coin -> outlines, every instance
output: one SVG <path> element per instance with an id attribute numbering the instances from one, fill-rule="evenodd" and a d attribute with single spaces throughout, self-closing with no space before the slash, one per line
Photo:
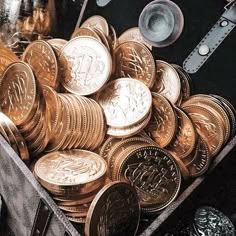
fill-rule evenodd
<path id="1" fill-rule="evenodd" d="M 106 117 L 107 124 L 111 126 L 111 127 L 122 128 L 133 125 L 139 122 L 145 118 L 149 112 L 151 108 L 152 99 L 151 94 L 148 88 L 142 83 L 138 81 L 127 78 L 122 78 L 110 82 L 96 95 L 96 99 L 103 109 Z"/>
<path id="2" fill-rule="evenodd" d="M 107 185 L 101 190 L 99 192 L 91 204 L 87 216 L 85 226 L 85 235 L 90 236 L 105 234 L 103 235 L 132 235 L 132 236 L 136 234 L 140 219 L 140 207 L 138 197 L 136 191 L 129 184 L 120 182 L 114 182 Z"/>
<path id="3" fill-rule="evenodd" d="M 71 217 L 75 218 L 76 217 L 86 217 L 87 216 L 87 212 L 64 212 L 65 215 Z"/>
<path id="4" fill-rule="evenodd" d="M 152 116 L 150 121 L 148 125 L 145 130 L 152 138 L 157 144 L 158 146 L 163 147 L 167 146 L 172 141 L 175 136 L 177 129 L 177 118 L 176 113 L 173 107 L 169 101 L 164 97 L 161 95 L 156 93 L 152 93 L 153 98 L 152 99 L 153 108 L 152 111 Z"/>
<path id="5" fill-rule="evenodd" d="M 196 159 L 187 167 L 192 178 L 193 177 L 197 177 L 202 175 L 208 170 L 210 163 L 210 155 L 208 149 L 208 147 L 204 140 L 201 137 L 200 140 L 200 144 L 198 150 L 198 155 Z"/>
<path id="6" fill-rule="evenodd" d="M 188 156 L 194 149 L 196 142 L 197 136 L 194 124 L 193 123 L 189 117 L 184 111 L 177 107 L 175 107 L 175 110 L 177 114 L 178 120 L 178 131 L 175 138 L 174 139 L 166 149 L 174 156 L 176 156 L 181 159 L 182 159 Z"/>
<path id="7" fill-rule="evenodd" d="M 169 153 L 162 149 L 157 147 L 149 146 L 148 147 L 140 148 L 136 149 L 125 158 L 120 165 L 118 173 L 119 180 L 124 181 L 128 181 L 131 185 L 135 187 L 139 196 L 140 202 L 142 209 L 145 213 L 155 213 L 163 209 L 169 205 L 176 198 L 180 188 L 181 181 L 181 177 L 179 169 L 173 158 Z"/>
<path id="8" fill-rule="evenodd" d="M 116 65 L 116 74 L 117 78 L 125 77 L 129 77 L 140 81 L 144 83 L 148 88 L 152 88 L 155 81 L 156 75 L 156 67 L 154 59 L 152 55 L 148 49 L 143 45 L 139 43 L 131 41 L 127 41 L 127 42 L 121 44 L 116 48 L 114 52 Z"/>
<path id="9" fill-rule="evenodd" d="M 188 114 L 192 120 L 195 124 L 197 132 L 198 132 L 206 143 L 207 143 L 210 154 L 212 156 L 216 155 L 220 150 L 224 142 L 224 132 L 223 128 L 219 119 L 212 110 L 209 110 L 209 108 L 202 107 L 198 105 L 192 105 L 190 106 L 185 106 L 184 109 Z"/>
<path id="10" fill-rule="evenodd" d="M 81 28 L 86 28 L 97 29 L 101 30 L 107 37 L 109 34 L 109 28 L 107 22 L 103 17 L 98 15 L 95 15 L 89 18 L 84 22 L 83 23 L 81 26 Z"/>
<path id="11" fill-rule="evenodd" d="M 36 95 L 36 87 L 35 78 L 33 73 L 31 69 L 26 63 L 22 62 L 14 62 L 6 69 L 2 77 L 1 89 L 0 100 L 0 107 L 3 113 L 5 113 L 16 125 L 20 125 L 25 121 L 30 119 L 29 115 L 31 114 L 31 110 L 34 106 Z"/>
<path id="12" fill-rule="evenodd" d="M 100 38 L 95 31 L 89 28 L 81 28 L 83 27 L 79 28 L 75 29 L 75 30 L 72 35 L 71 38 L 71 39 L 76 37 L 83 36 L 89 36 L 94 38 L 101 42 L 101 39 Z"/>
<path id="13" fill-rule="evenodd" d="M 133 41 L 138 42 L 145 45 L 146 46 L 151 50 L 152 50 L 152 46 L 150 45 L 146 42 L 144 40 L 142 36 L 138 27 L 135 27 L 131 28 L 127 30 L 123 33 L 122 33 L 118 39 L 119 43 L 120 44 L 121 44 L 128 41 Z"/>
<path id="14" fill-rule="evenodd" d="M 22 60 L 26 62 L 30 65 L 41 85 L 47 85 L 55 89 L 57 89 L 59 81 L 58 80 L 58 65 L 56 56 L 50 44 L 45 41 L 41 40 L 37 40 L 33 42 L 29 44 L 29 45 L 24 52 L 22 56 Z"/>
<path id="15" fill-rule="evenodd" d="M 157 92 L 165 97 L 174 104 L 177 102 L 180 95 L 181 87 L 180 79 L 178 74 L 174 68 L 169 64 L 163 61 L 157 60 L 156 62 L 157 74 L 157 78 L 155 83 L 152 89 L 153 92 Z"/>
<path id="16" fill-rule="evenodd" d="M 113 146 L 121 140 L 121 139 L 116 138 L 112 137 L 107 137 L 107 138 L 104 143 L 103 143 L 101 148 L 99 152 L 99 155 L 105 159 L 106 160 L 110 151 Z"/>
<path id="17" fill-rule="evenodd" d="M 86 217 L 71 217 L 67 216 L 67 219 L 72 222 L 83 224 L 85 224 L 86 220 Z"/>
<path id="18" fill-rule="evenodd" d="M 85 36 L 83 37 L 78 37 L 71 40 L 66 44 L 62 50 L 62 55 L 64 55 L 67 61 L 68 65 L 65 71 L 65 77 L 62 83 L 63 87 L 68 91 L 80 95 L 89 95 L 96 92 L 106 83 L 110 76 L 112 67 L 111 58 L 110 54 L 104 45 L 92 37 Z"/>
<path id="19" fill-rule="evenodd" d="M 96 154 L 88 151 L 76 149 L 71 151 L 53 152 L 48 154 L 39 159 L 35 166 L 35 174 L 39 181 L 43 181 L 53 188 L 57 188 L 60 189 L 60 186 L 66 189 L 71 189 L 73 186 L 73 190 L 78 190 L 83 187 L 88 187 L 92 184 L 100 182 L 106 173 L 107 167 L 106 163 L 103 158 Z"/>
<path id="20" fill-rule="evenodd" d="M 109 36 L 112 43 L 112 48 L 115 49 L 117 47 L 118 43 L 117 35 L 115 30 L 113 26 L 111 25 L 109 25 Z"/>
<path id="21" fill-rule="evenodd" d="M 84 205 L 72 206 L 59 206 L 59 208 L 65 211 L 70 212 L 87 212 L 89 208 L 89 204 L 82 204 Z"/>
<path id="22" fill-rule="evenodd" d="M 53 38 L 46 41 L 52 46 L 52 47 L 58 51 L 62 51 L 61 50 L 63 47 L 68 41 L 63 39 L 57 38 Z M 57 55 L 59 55 L 58 53 Z"/>

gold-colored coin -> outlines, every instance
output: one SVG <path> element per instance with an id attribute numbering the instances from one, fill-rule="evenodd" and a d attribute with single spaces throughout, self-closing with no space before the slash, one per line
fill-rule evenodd
<path id="1" fill-rule="evenodd" d="M 38 40 L 33 42 L 27 47 L 22 56 L 22 60 L 28 63 L 32 68 L 35 74 L 41 85 L 47 85 L 55 89 L 57 89 L 59 83 L 58 78 L 59 78 L 58 73 L 59 72 L 57 59 L 53 49 L 52 48 L 50 44 L 45 41 L 41 40 Z"/>
<path id="2" fill-rule="evenodd" d="M 80 95 L 88 95 L 92 94 L 96 92 L 106 83 L 110 76 L 112 67 L 111 56 L 107 48 L 101 43 L 97 40 L 91 37 L 84 36 L 82 37 L 78 37 L 71 40 L 66 44 L 62 50 L 62 54 L 67 61 L 67 68 L 65 68 L 64 79 L 62 82 L 63 87 L 68 91 Z"/>
<path id="3" fill-rule="evenodd" d="M 67 218 L 69 221 L 81 224 L 85 224 L 86 220 L 86 217 L 71 217 L 67 216 Z"/>
<path id="4" fill-rule="evenodd" d="M 144 119 L 150 111 L 152 103 L 152 99 L 150 91 L 144 84 L 139 81 L 127 78 L 123 78 L 112 81 L 105 86 L 102 90 L 97 93 L 96 99 L 103 109 L 106 117 L 107 124 L 112 127 L 119 128 L 123 128 L 131 126 L 138 123 Z"/>
<path id="5" fill-rule="evenodd" d="M 71 38 L 72 39 L 76 37 L 83 36 L 89 36 L 94 38 L 101 42 L 101 40 L 97 33 L 96 34 L 95 30 L 88 28 L 81 28 L 83 27 L 79 28 L 75 29 L 75 30 L 72 35 Z"/>
<path id="6" fill-rule="evenodd" d="M 102 157 L 106 160 L 107 160 L 107 158 L 109 154 L 109 153 L 113 147 L 115 145 L 123 139 L 120 139 L 112 137 L 107 137 L 107 138 L 103 144 L 100 150 L 99 155 Z"/>
<path id="7" fill-rule="evenodd" d="M 85 235 L 95 236 L 101 234 L 101 228 L 105 235 L 111 235 L 113 234 L 131 236 L 135 235 L 138 228 L 140 217 L 140 209 L 139 200 L 136 191 L 129 184 L 120 182 L 112 182 L 99 191 L 95 198 L 91 204 L 87 215 L 85 227 Z"/>
<path id="8" fill-rule="evenodd" d="M 223 128 L 220 120 L 213 110 L 208 108 L 197 105 L 192 105 L 190 106 L 184 106 L 184 108 L 183 108 L 188 114 L 194 123 L 197 131 L 206 143 L 207 143 L 210 154 L 210 156 L 213 156 L 217 154 L 220 150 L 224 142 L 224 128 Z"/>
<path id="9" fill-rule="evenodd" d="M 135 27 L 131 28 L 127 30 L 118 38 L 119 44 L 121 44 L 128 41 L 133 41 L 143 44 L 149 48 L 151 50 L 152 50 L 152 46 L 150 45 L 146 42 L 145 41 L 142 36 L 138 27 Z"/>
<path id="10" fill-rule="evenodd" d="M 98 155 L 94 153 L 88 151 L 82 150 L 77 149 L 77 150 L 64 151 L 60 152 L 53 152 L 46 155 L 40 159 L 36 164 L 35 168 L 35 172 L 36 178 L 40 181 L 46 182 L 53 189 L 58 188 L 59 192 L 61 188 L 68 189 L 68 190 L 73 189 L 74 191 L 78 190 L 78 191 L 82 188 L 89 188 L 90 185 L 101 182 L 103 180 L 106 173 L 107 167 L 105 160 Z M 65 168 L 65 163 L 67 168 Z"/>
<path id="11" fill-rule="evenodd" d="M 168 63 L 163 61 L 158 60 L 156 61 L 156 65 L 157 77 L 155 83 L 152 89 L 153 92 L 156 92 L 162 95 L 168 99 L 168 100 L 174 104 L 178 101 L 181 91 L 181 85 L 179 76 L 175 69 L 169 64 Z"/>
<path id="12" fill-rule="evenodd" d="M 150 136 L 156 142 L 158 146 L 163 147 L 168 146 L 175 136 L 177 129 L 177 118 L 176 113 L 172 105 L 171 104 L 166 98 L 161 95 L 156 93 L 152 93 L 153 98 L 152 99 L 153 108 L 152 111 L 152 116 L 150 121 L 148 125 L 145 130 Z"/>
<path id="13" fill-rule="evenodd" d="M 125 77 L 129 77 L 137 80 L 140 81 L 145 84 L 148 88 L 152 88 L 154 84 L 156 76 L 156 67 L 154 59 L 152 55 L 148 49 L 142 44 L 136 42 L 130 41 L 129 41 L 119 45 L 115 50 L 114 55 L 115 55 L 116 69 L 116 74 L 117 78 Z"/>
<path id="14" fill-rule="evenodd" d="M 35 101 L 36 97 L 36 84 L 34 75 L 30 67 L 26 63 L 22 62 L 14 62 L 6 69 L 2 77 L 0 99 L 0 107 L 3 113 L 4 113 L 17 125 L 21 124 L 27 120 L 30 120 L 32 117 L 31 111 L 34 106 Z"/>
<path id="15" fill-rule="evenodd" d="M 81 28 L 86 28 L 97 29 L 101 30 L 107 37 L 109 34 L 109 28 L 106 20 L 102 16 L 96 15 L 94 16 L 93 16 L 87 19 L 81 26 Z"/>
<path id="16" fill-rule="evenodd" d="M 188 156 L 194 149 L 196 142 L 197 136 L 194 124 L 188 116 L 184 111 L 177 107 L 175 107 L 175 110 L 177 114 L 178 120 L 178 130 L 176 135 L 173 141 L 166 148 L 173 156 L 177 156 L 178 158 L 182 159 Z"/>

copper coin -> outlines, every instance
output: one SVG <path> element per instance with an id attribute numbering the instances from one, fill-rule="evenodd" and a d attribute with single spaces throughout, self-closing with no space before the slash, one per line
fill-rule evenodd
<path id="1" fill-rule="evenodd" d="M 194 149 L 196 142 L 197 136 L 194 124 L 193 123 L 189 117 L 184 111 L 177 107 L 175 107 L 178 119 L 178 131 L 175 138 L 174 139 L 166 149 L 174 156 L 176 156 L 181 159 L 182 159 L 188 156 Z"/>
<path id="2" fill-rule="evenodd" d="M 82 199 L 75 200 L 61 201 L 57 202 L 58 206 L 67 206 L 67 207 L 71 206 L 75 206 L 85 204 L 90 204 L 95 197 L 95 195 Z M 54 199 L 56 199 L 55 197 Z"/>
<path id="3" fill-rule="evenodd" d="M 148 88 L 142 83 L 138 81 L 127 78 L 123 78 L 112 81 L 108 84 L 96 95 L 96 99 L 103 109 L 106 117 L 107 124 L 111 126 L 111 127 L 122 128 L 133 125 L 141 121 L 146 117 L 149 112 L 151 108 L 152 100 L 151 94 Z"/>
<path id="4" fill-rule="evenodd" d="M 58 52 L 59 50 L 60 52 L 63 47 L 68 41 L 63 39 L 58 38 L 55 38 L 51 39 L 47 40 L 47 41 L 53 48 L 58 50 Z"/>
<path id="5" fill-rule="evenodd" d="M 117 47 L 118 43 L 117 35 L 115 30 L 113 26 L 111 25 L 109 25 L 109 36 L 112 43 L 112 48 L 115 49 Z"/>
<path id="6" fill-rule="evenodd" d="M 85 224 L 86 220 L 86 217 L 71 217 L 67 216 L 67 218 L 69 221 L 81 224 Z"/>
<path id="7" fill-rule="evenodd" d="M 94 38 L 98 40 L 99 41 L 101 41 L 100 37 L 99 37 L 95 31 L 89 28 L 81 28 L 83 27 L 79 28 L 75 29 L 75 30 L 72 35 L 71 38 L 71 39 L 76 37 L 83 36 L 89 36 Z"/>
<path id="8" fill-rule="evenodd" d="M 64 211 L 71 212 L 87 212 L 89 208 L 90 204 L 82 204 L 84 205 L 72 206 L 60 206 L 58 207 Z"/>
<path id="9" fill-rule="evenodd" d="M 119 180 L 124 181 L 128 181 L 131 185 L 135 187 L 139 196 L 141 205 L 144 212 L 149 213 L 155 213 L 163 209 L 168 206 L 171 202 L 175 200 L 179 191 L 181 182 L 181 177 L 179 169 L 173 157 L 169 153 L 162 149 L 157 147 L 149 146 L 150 147 L 139 148 L 134 151 L 124 158 L 120 166 L 118 174 Z"/>
<path id="10" fill-rule="evenodd" d="M 152 93 L 153 98 L 152 101 L 153 106 L 151 119 L 148 125 L 145 130 L 148 134 L 149 133 L 152 138 L 157 144 L 158 146 L 163 147 L 167 146 L 172 141 L 175 136 L 177 129 L 177 116 L 175 111 L 173 107 L 169 101 L 164 97 L 161 95 L 156 93 Z"/>
<path id="11" fill-rule="evenodd" d="M 116 67 L 116 76 L 119 78 L 124 77 L 128 77 L 139 80 L 140 81 L 144 83 L 148 88 L 152 88 L 155 81 L 156 75 L 156 67 L 154 59 L 152 55 L 148 49 L 143 45 L 139 43 L 131 41 L 129 41 L 119 45 L 115 50 L 114 55 L 115 55 Z"/>
<path id="12" fill-rule="evenodd" d="M 151 112 L 149 112 L 148 116 L 142 121 L 134 125 L 127 127 L 124 128 L 108 127 L 107 134 L 114 137 L 121 138 L 127 138 L 137 134 L 143 130 L 148 124 L 151 118 Z"/>
<path id="13" fill-rule="evenodd" d="M 73 150 L 61 152 L 55 152 L 48 154 L 41 158 L 36 164 L 35 169 L 35 173 L 38 178 L 46 182 L 53 187 L 56 186 L 61 186 L 65 188 L 73 187 L 75 189 L 79 189 L 91 183 L 99 182 L 101 178 L 105 175 L 107 168 L 106 161 L 98 155 L 94 153 L 88 151 L 82 150 L 76 149 L 78 150 Z"/>
<path id="14" fill-rule="evenodd" d="M 190 105 L 192 106 L 188 106 L 184 107 L 184 109 L 188 114 L 194 123 L 198 132 L 206 143 L 207 143 L 210 154 L 212 156 L 216 155 L 220 150 L 224 142 L 224 131 L 220 120 L 214 112 L 208 108 L 202 107 L 198 105 Z"/>
<path id="15" fill-rule="evenodd" d="M 143 44 L 149 48 L 151 50 L 152 50 L 152 46 L 150 45 L 146 42 L 144 40 L 142 36 L 138 27 L 134 27 L 132 28 L 131 28 L 127 30 L 123 33 L 122 33 L 118 39 L 119 43 L 120 44 L 121 44 L 128 41 L 133 41 Z"/>
<path id="16" fill-rule="evenodd" d="M 75 218 L 76 217 L 86 217 L 87 216 L 87 212 L 64 212 L 65 215 L 71 217 Z"/>
<path id="17" fill-rule="evenodd" d="M 193 163 L 187 167 L 190 173 L 191 177 L 197 177 L 202 175 L 208 170 L 210 163 L 210 155 L 208 150 L 208 146 L 203 139 L 200 138 L 200 145 L 198 150 L 198 154 L 197 158 L 193 161 Z"/>
<path id="18" fill-rule="evenodd" d="M 1 89 L 0 100 L 0 107 L 3 112 L 17 125 L 19 125 L 30 118 L 31 111 L 34 106 L 36 95 L 36 87 L 35 78 L 33 73 L 31 69 L 26 63 L 20 62 L 13 63 L 7 68 L 2 77 Z"/>
<path id="19" fill-rule="evenodd" d="M 181 87 L 180 79 L 178 74 L 174 68 L 169 64 L 168 63 L 163 61 L 157 60 L 156 62 L 157 72 L 157 76 L 156 81 L 152 89 L 152 91 L 156 92 L 164 96 L 165 97 L 174 104 L 178 101 L 180 95 Z"/>
<path id="20" fill-rule="evenodd" d="M 101 42 L 104 44 L 111 54 L 111 50 L 108 38 L 109 37 L 105 35 L 102 31 L 98 29 L 94 29 L 94 30 L 99 37 Z"/>
<path id="21" fill-rule="evenodd" d="M 58 80 L 58 65 L 56 56 L 50 44 L 45 41 L 41 40 L 38 40 L 33 42 L 27 47 L 22 56 L 22 60 L 28 63 L 32 68 L 35 74 L 41 85 L 47 85 L 55 89 L 57 89 L 59 81 Z"/>
<path id="22" fill-rule="evenodd" d="M 89 95 L 96 92 L 106 83 L 110 76 L 112 67 L 110 54 L 104 45 L 92 37 L 78 37 L 71 40 L 66 44 L 62 50 L 62 55 L 64 55 L 66 59 L 68 64 L 65 73 L 65 77 L 62 83 L 63 87 L 68 91 L 80 95 Z"/>
<path id="23" fill-rule="evenodd" d="M 101 30 L 107 37 L 109 34 L 109 28 L 107 22 L 103 17 L 98 15 L 95 15 L 89 18 L 84 22 L 83 23 L 81 26 L 81 28 L 86 28 L 97 29 Z"/>
<path id="24" fill-rule="evenodd" d="M 87 215 L 85 227 L 85 235 L 95 236 L 103 234 L 104 235 L 132 235 L 132 236 L 136 234 L 139 225 L 140 217 L 140 209 L 139 200 L 136 191 L 129 184 L 120 182 L 114 182 L 107 185 L 101 190 L 99 192 L 91 204 Z"/>

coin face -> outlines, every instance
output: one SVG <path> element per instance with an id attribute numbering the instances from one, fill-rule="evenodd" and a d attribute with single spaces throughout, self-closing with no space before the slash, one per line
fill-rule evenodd
<path id="1" fill-rule="evenodd" d="M 208 236 L 213 235 L 221 235 L 234 236 L 235 234 L 235 228 L 233 224 L 228 217 L 221 212 L 216 209 L 212 207 L 204 206 L 205 207 L 198 208 L 194 216 L 194 227 L 197 232 L 197 235 L 204 235 Z"/>
<path id="2" fill-rule="evenodd" d="M 155 83 L 152 89 L 152 91 L 156 92 L 164 96 L 165 97 L 174 104 L 177 102 L 180 95 L 181 87 L 180 79 L 177 72 L 176 71 L 171 65 L 163 61 L 157 60 L 156 62 L 157 78 Z"/>
<path id="3" fill-rule="evenodd" d="M 179 191 L 180 186 L 181 182 L 181 177 L 179 169 L 173 158 L 169 153 L 164 150 L 157 147 L 150 146 L 142 148 L 139 148 L 135 150 L 124 159 L 120 166 L 118 174 L 119 180 L 124 181 L 128 181 L 131 185 L 135 187 L 139 196 L 141 206 L 144 212 L 153 213 L 157 212 L 163 209 L 171 203 L 176 197 Z"/>
<path id="4" fill-rule="evenodd" d="M 105 175 L 107 166 L 103 158 L 96 154 L 91 152 L 77 149 L 68 151 L 60 152 L 55 152 L 48 154 L 43 157 L 36 163 L 35 168 L 35 173 L 39 179 L 41 179 L 46 182 L 56 185 L 65 186 L 73 186 L 85 184 L 96 180 Z"/>
<path id="5" fill-rule="evenodd" d="M 145 42 L 142 36 L 138 27 L 134 27 L 132 28 L 131 28 L 127 30 L 120 36 L 118 40 L 120 44 L 121 44 L 128 41 L 133 41 L 138 42 L 145 45 L 151 50 L 152 50 L 152 46 Z"/>
<path id="6" fill-rule="evenodd" d="M 41 40 L 38 40 L 33 42 L 27 47 L 22 56 L 22 60 L 28 63 L 32 68 L 37 78 L 42 85 L 47 85 L 55 89 L 57 89 L 58 83 L 59 83 L 58 78 L 58 65 L 57 61 L 56 56 L 50 44 L 45 41 Z"/>
<path id="7" fill-rule="evenodd" d="M 71 38 L 73 38 L 81 36 L 89 36 L 94 38 L 98 40 L 99 41 L 101 41 L 100 38 L 95 31 L 89 28 L 79 28 L 75 29 L 75 30 L 72 35 Z"/>
<path id="8" fill-rule="evenodd" d="M 169 101 L 164 97 L 161 95 L 156 93 L 152 93 L 153 97 L 152 102 L 153 103 L 152 116 L 150 121 L 148 125 L 145 130 L 160 147 L 164 147 L 168 145 L 173 139 L 176 133 L 177 129 L 177 118 L 176 113 L 173 107 Z"/>
<path id="9" fill-rule="evenodd" d="M 167 148 L 168 152 L 169 150 L 173 156 L 176 156 L 181 159 L 187 157 L 194 149 L 196 142 L 197 135 L 196 132 L 195 127 L 193 123 L 186 113 L 179 108 L 175 107 L 178 119 L 178 131 L 175 138 Z"/>
<path id="10" fill-rule="evenodd" d="M 112 182 L 101 189 L 91 204 L 87 215 L 85 227 L 85 235 L 96 236 L 101 235 L 105 235 L 109 236 L 114 235 L 124 235 L 131 236 L 135 235 L 139 224 L 140 216 L 140 207 L 138 197 L 136 191 L 129 184 L 120 182 Z"/>
<path id="11" fill-rule="evenodd" d="M 97 92 L 106 82 L 109 78 L 111 73 L 112 66 L 111 57 L 109 53 L 107 48 L 100 42 L 93 38 L 84 36 L 75 38 L 69 41 L 62 50 L 62 53 L 65 57 L 67 61 L 67 67 L 65 70 L 65 77 L 62 83 L 63 87 L 68 91 L 80 95 L 88 95 Z"/>
<path id="12" fill-rule="evenodd" d="M 218 153 L 222 146 L 224 142 L 224 131 L 220 121 L 218 117 L 208 108 L 202 107 L 198 105 L 190 105 L 192 106 L 187 106 L 183 109 L 187 112 L 194 123 L 198 132 L 206 143 L 207 143 L 211 157 Z"/>
<path id="13" fill-rule="evenodd" d="M 97 29 L 101 30 L 107 37 L 109 34 L 109 28 L 107 22 L 104 17 L 97 15 L 95 15 L 91 17 L 86 20 L 81 26 L 81 28 L 88 28 Z"/>
<path id="14" fill-rule="evenodd" d="M 152 55 L 148 49 L 143 45 L 139 43 L 131 41 L 129 41 L 119 45 L 115 50 L 114 55 L 115 55 L 116 67 L 116 76 L 119 78 L 124 77 L 128 77 L 139 80 L 140 81 L 144 83 L 147 87 L 152 88 L 153 85 L 155 81 L 156 75 L 156 68 L 154 59 Z"/>
<path id="15" fill-rule="evenodd" d="M 96 99 L 103 109 L 105 113 L 107 124 L 113 127 L 121 127 L 121 128 L 133 125 L 144 119 L 150 110 L 152 101 L 151 94 L 148 88 L 142 83 L 138 81 L 127 78 L 118 79 L 113 81 L 108 84 L 96 95 Z"/>
<path id="16" fill-rule="evenodd" d="M 35 102 L 36 94 L 36 87 L 35 78 L 33 73 L 31 69 L 26 63 L 20 62 L 15 62 L 8 67 L 4 73 L 2 77 L 1 89 L 0 98 L 0 107 L 5 114 L 17 125 L 19 125 L 28 119 Z"/>

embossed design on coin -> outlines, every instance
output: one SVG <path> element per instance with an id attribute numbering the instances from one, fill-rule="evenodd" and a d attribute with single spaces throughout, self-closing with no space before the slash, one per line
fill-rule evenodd
<path id="1" fill-rule="evenodd" d="M 212 207 L 205 206 L 198 209 L 197 210 L 194 217 L 194 227 L 197 232 L 198 235 L 202 235 L 209 236 L 213 235 L 216 236 L 223 236 L 221 235 L 234 236 L 235 234 L 235 228 L 233 224 L 228 217 L 223 214 L 223 213 Z"/>
<path id="2" fill-rule="evenodd" d="M 26 64 L 22 62 L 16 62 L 11 64 L 4 73 L 2 78 L 0 98 L 0 107 L 5 114 L 17 125 L 19 125 L 26 121 L 29 115 L 30 114 L 36 98 L 36 85 L 34 76 L 32 71 L 30 67 Z"/>
<path id="3" fill-rule="evenodd" d="M 96 99 L 100 104 L 103 108 L 106 116 L 107 124 L 113 127 L 125 127 L 130 126 L 140 121 L 146 117 L 151 108 L 151 104 L 152 100 L 150 91 L 144 84 L 138 81 L 127 78 L 118 79 L 113 81 L 108 84 L 97 94 Z"/>
<path id="4" fill-rule="evenodd" d="M 148 146 L 150 147 L 139 148 L 134 151 L 125 158 L 119 170 L 119 180 L 128 181 L 131 185 L 135 187 L 139 196 L 142 209 L 147 212 L 152 213 L 157 212 L 161 210 L 170 204 L 176 197 L 179 191 L 180 186 L 181 182 L 181 177 L 179 169 L 172 156 L 164 150 L 157 147 Z"/>
<path id="5" fill-rule="evenodd" d="M 148 49 L 143 45 L 139 43 L 130 41 L 122 44 L 117 47 L 114 53 L 115 55 L 116 63 L 116 76 L 119 77 L 128 77 L 139 80 L 140 81 L 144 83 L 147 87 L 152 88 L 153 85 L 155 81 L 156 74 L 155 70 L 156 70 L 155 62 L 152 55 Z"/>
<path id="6" fill-rule="evenodd" d="M 138 197 L 136 191 L 129 184 L 120 182 L 114 182 L 107 185 L 102 189 L 99 192 L 91 204 L 87 216 L 85 227 L 85 235 L 95 236 L 102 235 L 110 236 L 115 235 L 124 235 L 131 236 L 135 235 L 139 224 L 140 216 L 140 209 Z"/>
<path id="7" fill-rule="evenodd" d="M 28 63 L 32 68 L 37 78 L 40 82 L 43 85 L 47 85 L 54 88 L 56 90 L 59 82 L 58 79 L 58 66 L 56 56 L 50 44 L 42 40 L 38 40 L 33 42 L 27 47 L 22 56 L 22 60 Z"/>
<path id="8" fill-rule="evenodd" d="M 97 179 L 105 174 L 106 170 L 106 163 L 101 157 L 94 153 L 88 151 L 75 149 L 75 150 L 60 152 L 54 152 L 46 155 L 39 160 L 36 164 L 35 168 L 35 172 L 38 178 L 49 183 L 57 185 L 65 186 L 69 186 L 78 185 L 91 182 Z"/>
<path id="9" fill-rule="evenodd" d="M 156 92 L 164 96 L 165 97 L 174 104 L 178 101 L 180 94 L 181 88 L 180 79 L 177 72 L 176 71 L 171 65 L 163 61 L 158 60 L 156 61 L 157 73 L 157 78 L 155 83 L 152 89 L 152 91 Z"/>
<path id="10" fill-rule="evenodd" d="M 174 138 L 177 128 L 177 120 L 176 116 L 175 111 L 170 103 L 165 97 L 156 93 L 152 93 L 153 97 L 152 104 L 153 102 L 153 109 L 152 116 L 151 120 L 149 124 L 145 129 L 152 138 L 158 145 L 158 146 L 163 147 L 167 146 L 172 140 Z"/>
<path id="11" fill-rule="evenodd" d="M 112 67 L 111 62 L 111 57 L 108 51 L 105 46 L 94 38 L 84 36 L 75 38 L 69 41 L 62 50 L 62 53 L 65 57 L 67 61 L 68 65 L 65 71 L 65 77 L 62 83 L 65 89 L 72 93 L 80 95 L 88 95 L 97 92 L 106 82 L 110 76 Z"/>
<path id="12" fill-rule="evenodd" d="M 145 42 L 142 36 L 138 27 L 134 27 L 132 28 L 131 28 L 127 30 L 120 36 L 118 40 L 120 44 L 121 44 L 128 41 L 133 41 L 141 43 L 145 45 L 151 50 L 152 50 L 152 46 Z"/>

